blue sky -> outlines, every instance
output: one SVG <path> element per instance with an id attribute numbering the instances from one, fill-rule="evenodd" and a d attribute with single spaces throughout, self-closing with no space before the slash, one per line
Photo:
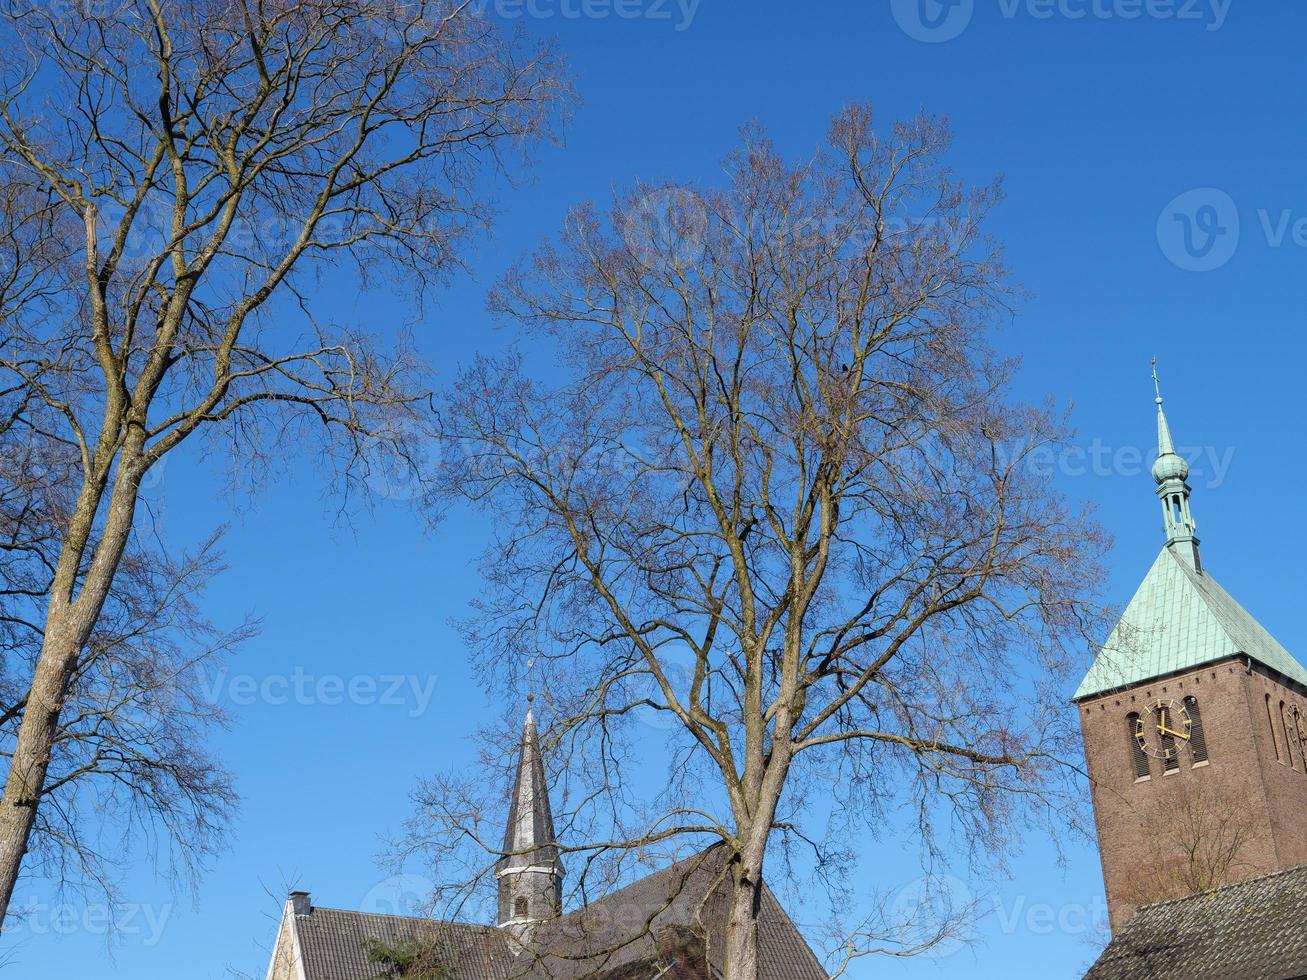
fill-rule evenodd
<path id="1" fill-rule="evenodd" d="M 452 285 L 415 326 L 421 347 L 446 377 L 475 350 L 505 342 L 483 312 L 484 290 L 511 260 L 557 228 L 566 207 L 637 178 L 714 180 L 742 122 L 759 119 L 787 154 L 809 153 L 845 102 L 869 99 L 885 122 L 923 107 L 952 117 L 957 171 L 974 182 L 1003 174 L 1008 197 L 990 225 L 1031 297 L 997 336 L 999 348 L 1024 356 L 1018 394 L 1073 404 L 1079 450 L 1058 461 L 1058 483 L 1069 496 L 1094 501 L 1113 534 L 1111 597 L 1126 600 L 1163 540 L 1146 464 L 1154 439 L 1148 358 L 1158 355 L 1175 437 L 1194 462 L 1194 504 L 1208 568 L 1291 650 L 1307 650 L 1300 610 L 1298 522 L 1287 519 L 1297 484 L 1307 477 L 1289 428 L 1301 418 L 1303 270 L 1307 262 L 1307 186 L 1303 181 L 1307 95 L 1295 68 L 1307 27 L 1307 7 L 1240 0 L 999 0 L 785 3 L 773 0 L 498 1 L 531 31 L 558 34 L 584 98 L 561 148 L 543 152 L 531 183 L 500 193 L 504 216 L 473 257 L 475 276 Z M 167 537 L 184 542 L 227 520 L 229 572 L 214 584 L 210 609 L 221 622 L 257 613 L 265 629 L 214 683 L 235 719 L 214 745 L 237 775 L 243 802 L 227 851 L 193 893 L 174 894 L 142 865 L 123 885 L 132 920 L 108 953 L 99 909 L 56 905 L 41 882 L 26 882 L 15 903 L 32 914 L 0 944 L 11 976 L 219 979 L 230 966 L 261 978 L 288 883 L 308 887 L 319 905 L 382 910 L 419 882 L 388 880 L 374 858 L 409 813 L 408 795 L 419 775 L 470 763 L 474 728 L 511 707 L 476 686 L 449 621 L 475 594 L 482 523 L 463 518 L 428 534 L 403 500 L 403 488 L 345 528 L 309 467 L 297 458 L 257 502 L 224 494 L 221 468 L 186 455 L 170 460 L 153 489 Z M 850 976 L 1077 976 L 1094 954 L 1089 920 L 1102 912 L 1101 880 L 1093 842 L 1068 839 L 1061 868 L 1047 839 L 1031 838 L 1004 882 L 959 877 L 957 888 L 993 906 L 974 947 L 919 961 L 866 962 Z M 389 328 L 413 315 L 398 302 L 339 283 L 329 296 L 337 316 Z M 885 846 L 873 859 L 887 890 L 912 889 L 913 851 Z M 289 697 L 250 695 L 269 678 L 287 678 Z M 364 677 L 351 699 L 333 686 Z M 296 677 L 312 696 L 294 698 Z"/>

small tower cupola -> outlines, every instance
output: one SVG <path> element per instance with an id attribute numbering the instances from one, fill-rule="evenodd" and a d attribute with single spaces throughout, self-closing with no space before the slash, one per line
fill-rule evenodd
<path id="1" fill-rule="evenodd" d="M 559 855 L 545 773 L 533 711 L 528 708 L 521 740 L 503 848 L 496 872 L 498 883 L 498 924 L 511 931 L 519 948 L 529 945 L 537 922 L 560 915 L 564 869 Z"/>
<path id="2" fill-rule="evenodd" d="M 1198 537 L 1190 505 L 1191 489 L 1187 483 L 1189 468 L 1187 461 L 1177 453 L 1165 413 L 1154 358 L 1153 371 L 1157 410 L 1158 454 L 1151 472 L 1158 486 L 1156 492 L 1162 506 L 1167 545 L 1183 560 L 1201 572 Z"/>

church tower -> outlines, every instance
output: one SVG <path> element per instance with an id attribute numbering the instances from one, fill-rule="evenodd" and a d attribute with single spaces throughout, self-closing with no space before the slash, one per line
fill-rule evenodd
<path id="1" fill-rule="evenodd" d="M 1073 697 L 1081 723 L 1111 925 L 1116 933 L 1139 906 L 1212 889 L 1245 878 L 1307 863 L 1307 671 L 1210 576 L 1201 558 L 1191 506 L 1188 463 L 1176 451 L 1159 390 L 1157 396 L 1158 455 L 1152 471 L 1162 509 L 1166 543 Z"/>
<path id="2" fill-rule="evenodd" d="M 518 760 L 501 860 L 496 869 L 498 888 L 498 925 L 511 931 L 519 945 L 529 944 L 537 922 L 560 915 L 564 870 L 559 854 L 544 769 L 533 712 L 528 708 L 519 748 Z"/>

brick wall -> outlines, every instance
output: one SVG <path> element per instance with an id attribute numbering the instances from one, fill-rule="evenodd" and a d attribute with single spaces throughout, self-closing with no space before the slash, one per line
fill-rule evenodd
<path id="1" fill-rule="evenodd" d="M 1206 868 L 1220 868 L 1212 858 L 1241 841 L 1221 880 L 1230 881 L 1307 863 L 1307 771 L 1297 739 L 1291 733 L 1287 749 L 1279 719 L 1279 703 L 1297 704 L 1307 712 L 1307 693 L 1254 665 L 1251 673 L 1241 659 L 1231 659 L 1124 691 L 1091 698 L 1078 705 L 1088 768 L 1111 925 L 1115 933 L 1140 905 L 1178 897 L 1191 892 L 1188 848 L 1201 838 Z M 1136 779 L 1128 717 L 1133 711 L 1144 715 L 1156 698 L 1182 700 L 1190 695 L 1198 700 L 1208 753 L 1207 763 L 1195 763 L 1189 746 L 1180 747 L 1177 767 L 1168 773 L 1159 759 L 1150 758 L 1150 776 Z M 1267 721 L 1266 696 L 1271 696 L 1271 721 Z"/>

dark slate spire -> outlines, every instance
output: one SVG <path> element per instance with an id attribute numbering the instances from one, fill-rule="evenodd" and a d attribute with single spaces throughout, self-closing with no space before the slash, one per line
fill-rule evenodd
<path id="1" fill-rule="evenodd" d="M 536 922 L 560 915 L 562 882 L 564 874 L 555 832 L 546 779 L 533 712 L 529 708 L 524 724 L 503 847 L 504 856 L 500 860 L 496 871 L 499 891 L 499 925 L 510 928 L 521 944 L 528 944 Z"/>

